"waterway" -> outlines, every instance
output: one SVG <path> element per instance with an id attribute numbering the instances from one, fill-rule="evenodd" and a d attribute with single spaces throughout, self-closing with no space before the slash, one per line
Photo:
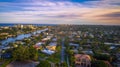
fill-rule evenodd
<path id="1" fill-rule="evenodd" d="M 45 29 L 41 30 L 38 30 L 34 32 L 25 34 L 16 35 L 18 36 L 15 37 L 11 37 L 4 40 L 0 41 L 2 45 L 2 46 L 6 46 L 10 43 L 14 42 L 18 40 L 23 40 L 24 38 L 28 38 L 32 36 L 33 35 L 40 34 L 40 33 L 48 30 L 48 28 Z"/>

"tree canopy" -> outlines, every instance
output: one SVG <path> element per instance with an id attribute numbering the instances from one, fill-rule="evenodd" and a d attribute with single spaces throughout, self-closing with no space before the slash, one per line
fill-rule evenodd
<path id="1" fill-rule="evenodd" d="M 22 45 L 18 47 L 13 51 L 12 55 L 15 60 L 23 61 L 30 60 L 37 60 L 38 59 L 38 55 L 36 54 L 38 54 L 36 50 L 31 46 L 27 47 L 29 46 L 24 46 Z"/>
<path id="2" fill-rule="evenodd" d="M 36 66 L 39 67 L 51 67 L 51 64 L 47 61 L 42 61 Z"/>

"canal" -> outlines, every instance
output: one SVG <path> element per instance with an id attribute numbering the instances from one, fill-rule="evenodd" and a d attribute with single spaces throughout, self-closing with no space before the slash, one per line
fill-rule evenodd
<path id="1" fill-rule="evenodd" d="M 48 30 L 48 28 L 42 30 L 38 30 L 34 32 L 25 34 L 16 35 L 18 36 L 15 37 L 11 37 L 4 40 L 0 41 L 2 45 L 2 46 L 6 46 L 10 43 L 14 42 L 18 40 L 23 40 L 24 38 L 28 38 L 32 36 L 32 35 L 41 34 L 39 33 L 44 32 Z"/>

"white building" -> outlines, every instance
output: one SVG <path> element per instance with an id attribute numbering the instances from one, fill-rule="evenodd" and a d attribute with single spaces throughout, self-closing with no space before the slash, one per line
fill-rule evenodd
<path id="1" fill-rule="evenodd" d="M 51 55 L 56 52 L 51 50 L 45 49 L 43 50 L 42 51 L 42 52 L 47 54 Z"/>

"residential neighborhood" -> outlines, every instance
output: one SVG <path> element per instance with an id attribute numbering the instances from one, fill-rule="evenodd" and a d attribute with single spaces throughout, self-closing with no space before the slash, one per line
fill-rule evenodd
<path id="1" fill-rule="evenodd" d="M 120 0 L 0 0 L 0 67 L 120 67 Z"/>
<path id="2" fill-rule="evenodd" d="M 94 25 L 66 25 L 62 24 L 64 25 L 48 25 L 44 26 L 34 25 L 16 25 L 8 28 L 7 26 L 5 27 L 0 27 L 0 36 L 2 36 L 0 39 L 0 67 L 120 67 L 120 26 L 114 26 Z M 9 32 L 9 30 L 12 31 L 12 29 L 17 29 L 16 32 Z M 8 37 L 8 34 L 14 34 L 12 35 Z M 21 65 L 22 66 L 17 66 L 17 65 Z M 5 36 L 2 35 L 7 35 Z M 18 33 L 19 31 L 19 35 Z"/>

